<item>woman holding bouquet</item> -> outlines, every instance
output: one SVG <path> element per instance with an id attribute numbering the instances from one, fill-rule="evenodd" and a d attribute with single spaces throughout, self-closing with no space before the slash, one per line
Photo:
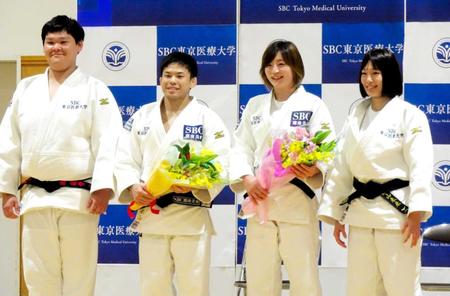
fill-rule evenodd
<path id="1" fill-rule="evenodd" d="M 260 74 L 266 86 L 271 89 L 270 93 L 251 98 L 243 113 L 241 121 L 234 135 L 235 142 L 230 162 L 230 178 L 242 180 L 230 186 L 236 192 L 246 192 L 249 199 L 257 203 L 267 203 L 267 221 L 262 221 L 257 217 L 253 217 L 248 220 L 246 245 L 247 291 L 249 296 L 273 296 L 281 294 L 281 261 L 285 265 L 290 281 L 290 296 L 309 295 L 322 295 L 318 276 L 317 261 L 319 246 L 319 225 L 316 215 L 318 204 L 313 189 L 322 187 L 325 165 L 315 163 L 311 165 L 299 164 L 290 167 L 290 171 L 295 174 L 295 180 L 273 188 L 265 188 L 258 179 L 257 170 L 261 163 L 265 151 L 269 148 L 267 144 L 278 132 L 287 133 L 294 132 L 300 128 L 306 128 L 311 135 L 324 128 L 333 129 L 329 111 L 321 99 L 305 90 L 301 83 L 304 76 L 304 67 L 300 53 L 293 43 L 285 40 L 276 40 L 269 44 L 263 55 L 260 70 Z"/>
<path id="2" fill-rule="evenodd" d="M 343 129 L 334 168 L 326 185 L 318 217 L 325 222 L 334 225 L 334 236 L 338 246 L 347 247 L 342 237 L 347 238 L 345 224 L 349 225 L 348 249 L 347 296 L 376 296 L 380 295 L 401 296 L 422 295 L 419 281 L 421 240 L 420 235 L 420 222 L 428 219 L 432 213 L 430 186 L 433 164 L 433 152 L 431 135 L 427 119 L 423 112 L 399 97 L 402 93 L 402 79 L 400 69 L 393 53 L 385 49 L 374 49 L 366 53 L 362 62 L 359 75 L 359 85 L 361 94 L 364 98 L 358 101 L 352 109 Z"/>

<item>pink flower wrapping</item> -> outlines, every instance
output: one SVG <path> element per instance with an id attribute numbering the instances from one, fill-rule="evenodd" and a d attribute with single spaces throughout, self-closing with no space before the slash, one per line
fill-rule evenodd
<path id="1" fill-rule="evenodd" d="M 269 191 L 269 192 L 289 182 L 296 177 L 291 171 L 291 166 L 297 164 L 304 164 L 311 165 L 318 161 L 328 162 L 334 157 L 333 150 L 336 144 L 334 140 L 327 143 L 322 141 L 332 132 L 328 129 L 317 131 L 313 138 L 305 128 L 297 128 L 295 132 L 285 133 L 280 137 L 275 137 L 272 142 L 272 146 L 267 150 L 262 159 L 259 168 L 257 169 L 256 176 L 261 186 Z M 249 196 L 243 201 L 240 216 L 244 218 L 256 215 L 259 219 L 260 223 L 265 223 L 268 218 L 268 199 L 261 201 L 257 201 Z"/>
<path id="2" fill-rule="evenodd" d="M 259 182 L 265 189 L 272 190 L 285 184 L 292 180 L 295 176 L 290 170 L 289 168 L 282 168 L 280 152 L 282 140 L 280 139 L 275 139 L 272 147 L 266 152 L 258 169 L 256 176 Z M 250 217 L 256 214 L 261 224 L 266 222 L 268 218 L 268 198 L 259 202 L 249 196 L 242 202 L 242 217 Z"/>

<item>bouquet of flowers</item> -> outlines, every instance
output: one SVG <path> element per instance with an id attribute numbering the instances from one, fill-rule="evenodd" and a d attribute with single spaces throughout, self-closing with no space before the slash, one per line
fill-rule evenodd
<path id="1" fill-rule="evenodd" d="M 298 164 L 305 164 L 309 166 L 313 165 L 317 162 L 329 163 L 334 157 L 334 149 L 336 145 L 336 141 L 324 142 L 332 131 L 324 125 L 321 130 L 317 131 L 312 137 L 305 128 L 299 127 L 294 132 L 287 132 L 282 135 L 273 138 L 271 147 L 265 153 L 256 174 L 258 180 L 262 186 L 270 191 L 283 185 L 291 181 L 296 176 L 291 170 L 292 166 Z M 261 202 L 257 202 L 249 197 L 243 201 L 241 217 L 249 217 L 256 214 L 259 218 L 261 223 L 267 222 L 267 199 Z"/>
<path id="2" fill-rule="evenodd" d="M 210 189 L 213 185 L 225 183 L 221 175 L 222 167 L 216 159 L 218 155 L 209 149 L 202 147 L 191 147 L 189 143 L 183 144 L 185 146 L 173 145 L 177 150 L 171 149 L 167 152 L 166 157 L 153 172 L 146 184 L 146 190 L 153 196 L 158 197 L 172 192 L 172 186 L 181 186 L 196 189 Z M 132 212 L 136 211 L 144 207 L 149 206 L 152 213 L 158 214 L 159 210 L 156 207 L 156 198 L 148 205 L 141 205 L 131 201 L 129 208 L 129 216 L 133 216 Z"/>
<path id="3" fill-rule="evenodd" d="M 218 155 L 206 148 L 195 149 L 190 147 L 189 142 L 182 147 L 178 145 L 173 145 L 177 148 L 178 154 L 177 159 L 171 161 L 167 159 L 161 162 L 160 168 L 168 174 L 169 178 L 173 181 L 173 185 L 185 186 L 188 187 L 202 189 L 207 189 L 212 188 L 213 185 L 223 183 L 221 176 L 222 168 L 219 162 L 214 161 Z M 150 190 L 159 185 L 148 182 L 146 187 Z"/>

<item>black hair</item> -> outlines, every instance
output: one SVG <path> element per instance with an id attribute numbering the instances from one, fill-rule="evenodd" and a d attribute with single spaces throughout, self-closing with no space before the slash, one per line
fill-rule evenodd
<path id="1" fill-rule="evenodd" d="M 43 25 L 41 35 L 42 42 L 44 43 L 46 36 L 50 33 L 60 32 L 65 31 L 75 39 L 76 44 L 84 40 L 85 33 L 82 27 L 76 20 L 69 17 L 65 15 L 59 15 L 54 17 Z"/>
<path id="2" fill-rule="evenodd" d="M 160 68 L 160 76 L 162 77 L 164 69 L 173 63 L 182 65 L 183 66 L 187 69 L 190 74 L 191 78 L 196 78 L 198 74 L 198 68 L 196 60 L 190 55 L 182 52 L 178 52 L 176 51 L 171 53 L 162 60 Z"/>
<path id="3" fill-rule="evenodd" d="M 272 86 L 265 73 L 265 69 L 274 59 L 280 51 L 282 57 L 284 61 L 291 69 L 293 73 L 293 82 L 296 87 L 301 83 L 305 74 L 304 65 L 300 54 L 295 44 L 291 42 L 286 40 L 279 39 L 273 41 L 268 45 L 263 54 L 259 73 L 264 82 L 267 87 L 272 88 Z"/>
<path id="4" fill-rule="evenodd" d="M 359 73 L 359 80 L 358 78 L 360 92 L 363 97 L 367 97 L 367 94 L 361 81 L 361 77 L 363 69 L 365 68 L 369 61 L 372 63 L 373 68 L 379 70 L 382 76 L 382 95 L 391 98 L 401 95 L 403 92 L 403 87 L 402 89 L 403 81 L 402 76 L 399 65 L 397 61 L 393 52 L 387 49 L 372 49 L 366 53 L 363 59 Z"/>

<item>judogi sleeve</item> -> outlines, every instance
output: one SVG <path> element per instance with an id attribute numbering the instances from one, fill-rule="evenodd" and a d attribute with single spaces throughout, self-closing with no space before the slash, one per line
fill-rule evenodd
<path id="1" fill-rule="evenodd" d="M 214 152 L 218 155 L 217 160 L 222 167 L 221 177 L 226 180 L 228 179 L 230 147 L 231 145 L 230 135 L 228 130 L 219 116 L 211 111 L 206 114 L 204 125 L 204 136 L 203 145 Z M 205 203 L 209 203 L 221 192 L 225 185 L 223 184 L 213 186 L 211 189 L 205 190 L 192 190 L 193 193 L 196 198 Z"/>
<path id="2" fill-rule="evenodd" d="M 131 201 L 131 197 L 127 191 L 128 187 L 134 184 L 141 183 L 140 178 L 142 171 L 143 156 L 138 139 L 138 137 L 135 126 L 141 112 L 138 111 L 126 122 L 118 141 L 115 167 L 114 172 L 117 184 L 117 193 L 120 202 L 127 203 Z"/>
<path id="3" fill-rule="evenodd" d="M 234 143 L 231 151 L 230 160 L 230 181 L 233 182 L 239 180 L 239 181 L 230 185 L 230 188 L 236 193 L 244 191 L 245 189 L 240 178 L 246 175 L 254 175 L 254 170 L 253 168 L 255 160 L 255 152 L 257 148 L 257 145 L 252 132 L 251 125 L 251 117 L 252 113 L 250 109 L 250 101 L 244 110 L 239 124 L 233 135 Z"/>
<path id="4" fill-rule="evenodd" d="M 109 188 L 115 191 L 115 187 L 113 173 L 115 156 L 117 141 L 122 125 L 122 119 L 116 102 L 112 94 L 106 86 L 102 83 L 98 82 L 94 101 L 93 102 L 93 116 L 91 138 L 91 146 L 92 152 L 95 157 L 95 163 L 92 178 L 92 183 L 91 192 L 101 189 Z"/>
<path id="5" fill-rule="evenodd" d="M 348 118 L 341 133 L 344 136 L 337 141 L 336 154 L 333 165 L 330 169 L 330 172 L 326 180 L 324 190 L 318 212 L 319 219 L 328 224 L 334 225 L 335 220 L 340 220 L 344 213 L 344 207 L 339 205 L 351 192 L 353 187 L 352 188 L 353 175 L 349 169 L 345 153 L 344 146 L 345 146 L 347 125 Z"/>
<path id="6" fill-rule="evenodd" d="M 17 189 L 20 181 L 21 169 L 21 137 L 18 122 L 17 107 L 18 109 L 18 101 L 22 94 L 25 88 L 25 84 L 23 80 L 19 84 L 0 124 L 0 192 L 15 195 L 17 194 Z"/>
<path id="7" fill-rule="evenodd" d="M 412 116 L 407 121 L 404 139 L 403 154 L 405 160 L 409 168 L 409 185 L 410 189 L 409 202 L 409 213 L 419 211 L 424 212 L 423 220 L 426 221 L 432 214 L 432 203 L 430 183 L 431 182 L 433 167 L 433 147 L 430 129 L 426 115 L 418 109 L 414 109 Z"/>

